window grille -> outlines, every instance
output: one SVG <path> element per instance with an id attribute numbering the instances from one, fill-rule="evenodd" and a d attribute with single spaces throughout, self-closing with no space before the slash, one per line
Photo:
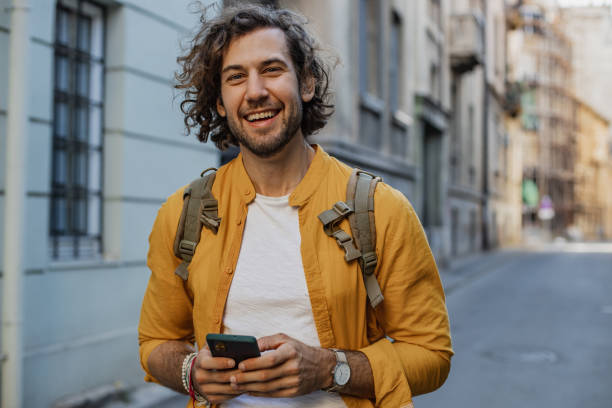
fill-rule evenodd
<path id="1" fill-rule="evenodd" d="M 102 198 L 102 88 L 104 61 L 103 54 L 104 10 L 94 2 L 82 0 L 58 0 L 56 8 L 54 55 L 54 90 L 53 137 L 50 214 L 51 257 L 57 259 L 92 258 L 101 252 Z"/>

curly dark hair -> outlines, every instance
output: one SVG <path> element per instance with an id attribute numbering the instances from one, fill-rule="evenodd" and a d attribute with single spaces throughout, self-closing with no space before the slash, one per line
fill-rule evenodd
<path id="1" fill-rule="evenodd" d="M 184 122 L 188 134 L 195 127 L 199 141 L 206 143 L 209 137 L 221 151 L 232 145 L 239 145 L 228 126 L 227 119 L 217 114 L 216 104 L 220 98 L 222 58 L 232 40 L 260 28 L 270 27 L 279 28 L 284 32 L 290 56 L 297 72 L 300 87 L 305 79 L 313 77 L 315 81 L 315 92 L 312 100 L 303 104 L 303 113 L 301 128 L 303 135 L 307 137 L 323 127 L 335 109 L 330 102 L 329 81 L 329 69 L 319 54 L 319 48 L 314 38 L 305 30 L 306 18 L 292 11 L 257 5 L 226 7 L 215 17 L 207 19 L 205 10 L 200 19 L 202 26 L 191 42 L 188 52 L 177 59 L 182 69 L 175 75 L 178 82 L 174 87 L 184 92 L 185 97 L 179 106 L 185 117 Z"/>

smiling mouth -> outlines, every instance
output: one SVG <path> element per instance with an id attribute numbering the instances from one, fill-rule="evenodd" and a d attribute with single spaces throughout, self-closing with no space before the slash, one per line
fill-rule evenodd
<path id="1" fill-rule="evenodd" d="M 252 123 L 256 122 L 263 121 L 270 119 L 276 116 L 280 111 L 281 110 L 270 110 L 266 111 L 249 114 L 244 116 L 245 120 Z"/>

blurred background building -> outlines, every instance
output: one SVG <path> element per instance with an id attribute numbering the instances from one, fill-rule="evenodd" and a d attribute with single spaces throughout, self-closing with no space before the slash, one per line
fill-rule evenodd
<path id="1" fill-rule="evenodd" d="M 332 74 L 336 111 L 329 124 L 313 139 L 334 156 L 379 175 L 409 198 L 421 219 L 439 265 L 486 250 L 534 239 L 612 239 L 612 106 L 605 99 L 612 89 L 612 19 L 609 7 L 559 9 L 553 1 L 467 0 L 279 0 L 260 3 L 291 8 L 307 16 L 331 60 L 340 59 Z M 143 384 L 138 361 L 136 323 L 149 272 L 145 264 L 148 234 L 158 209 L 167 196 L 205 169 L 232 158 L 232 153 L 221 154 L 210 144 L 203 145 L 184 135 L 179 96 L 173 89 L 176 59 L 198 22 L 200 8 L 188 0 L 29 0 L 27 41 L 29 62 L 24 68 L 28 86 L 24 134 L 6 134 L 12 105 L 8 91 L 15 74 L 9 56 L 16 0 L 2 0 L 0 19 L 0 224 L 8 235 L 5 219 L 6 181 L 19 172 L 25 175 L 25 226 L 10 238 L 22 243 L 23 270 L 8 270 L 2 256 L 1 296 L 5 302 L 4 279 L 19 274 L 23 283 L 20 320 L 3 307 L 3 322 L 19 321 L 22 349 L 9 348 L 3 334 L 3 376 L 7 375 L 8 360 L 22 368 L 23 406 L 78 406 L 94 395 L 103 396 Z M 19 169 L 7 171 L 7 142 L 10 136 L 27 140 L 26 158 Z"/>

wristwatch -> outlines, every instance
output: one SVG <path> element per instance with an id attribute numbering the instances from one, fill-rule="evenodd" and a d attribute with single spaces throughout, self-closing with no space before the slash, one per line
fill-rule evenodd
<path id="1" fill-rule="evenodd" d="M 343 388 L 348 382 L 351 374 L 351 370 L 344 352 L 336 349 L 330 349 L 335 353 L 336 357 L 336 365 L 332 371 L 333 382 L 332 386 L 325 389 L 325 391 L 330 392 L 335 392 Z"/>

